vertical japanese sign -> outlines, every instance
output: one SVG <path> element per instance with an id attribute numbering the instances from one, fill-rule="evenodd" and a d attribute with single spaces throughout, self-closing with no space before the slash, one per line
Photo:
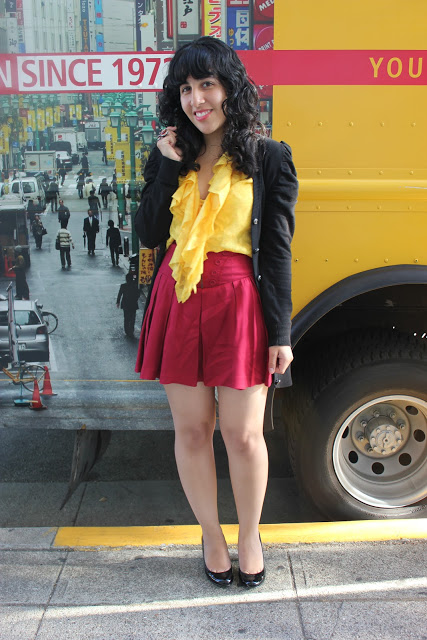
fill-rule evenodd
<path id="1" fill-rule="evenodd" d="M 199 10 L 200 0 L 177 0 L 176 4 L 177 10 L 178 31 L 178 35 L 181 40 L 189 40 L 200 35 L 200 17 Z"/>
<path id="2" fill-rule="evenodd" d="M 144 20 L 143 19 L 146 13 L 145 0 L 135 0 L 135 10 L 136 22 L 135 26 L 136 30 L 136 51 L 142 51 L 141 29 L 141 25 Z"/>
<path id="3" fill-rule="evenodd" d="M 19 53 L 25 53 L 26 51 L 25 44 L 24 27 L 23 4 L 23 0 L 16 0 L 16 16 L 17 20 L 18 40 L 18 49 Z"/>
<path id="4" fill-rule="evenodd" d="M 252 42 L 250 24 L 250 13 L 249 6 L 246 8 L 242 7 L 238 8 L 234 6 L 228 6 L 227 11 L 227 42 L 234 50 L 247 50 L 252 48 Z"/>
<path id="5" fill-rule="evenodd" d="M 114 144 L 115 156 L 115 165 L 117 181 L 118 184 L 125 184 L 131 178 L 130 153 L 130 147 L 128 142 L 118 142 Z"/>
<path id="6" fill-rule="evenodd" d="M 81 46 L 82 52 L 86 52 L 90 51 L 90 45 L 89 22 L 89 11 L 88 0 L 80 0 L 81 22 L 82 48 Z"/>
<path id="7" fill-rule="evenodd" d="M 75 52 L 76 50 L 75 25 L 74 0 L 67 0 L 66 8 L 67 14 L 67 30 L 68 44 L 68 48 L 70 52 Z"/>
<path id="8" fill-rule="evenodd" d="M 7 36 L 8 49 L 8 53 L 18 53 L 18 27 L 17 22 L 16 13 L 12 16 L 7 16 L 6 20 Z"/>
<path id="9" fill-rule="evenodd" d="M 100 33 L 96 34 L 96 51 L 104 51 L 104 37 L 103 33 Z"/>
<path id="10" fill-rule="evenodd" d="M 104 24 L 103 23 L 103 17 L 102 0 L 95 0 L 95 24 L 100 25 Z"/>
<path id="11" fill-rule="evenodd" d="M 53 109 L 52 107 L 48 107 L 45 109 L 46 127 L 53 127 L 54 123 L 54 116 Z"/>
<path id="12" fill-rule="evenodd" d="M 117 129 L 110 126 L 105 126 L 105 136 L 106 148 L 107 160 L 115 160 L 114 151 L 114 145 L 117 141 Z"/>
<path id="13" fill-rule="evenodd" d="M 221 0 L 203 0 L 203 35 L 221 38 L 222 34 L 221 7 Z"/>

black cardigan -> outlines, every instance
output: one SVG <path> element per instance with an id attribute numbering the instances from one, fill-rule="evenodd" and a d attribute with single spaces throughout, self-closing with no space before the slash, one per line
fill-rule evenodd
<path id="1" fill-rule="evenodd" d="M 290 345 L 291 315 L 291 251 L 290 247 L 295 225 L 294 210 L 298 192 L 298 184 L 290 147 L 285 143 L 279 143 L 269 138 L 262 138 L 260 144 L 260 169 L 253 177 L 254 195 L 251 222 L 252 257 L 255 279 L 260 294 L 268 335 L 268 345 Z M 145 184 L 140 205 L 135 218 L 135 228 L 143 244 L 149 248 L 161 247 L 146 304 L 147 309 L 154 279 L 164 255 L 172 218 L 170 207 L 172 196 L 177 189 L 182 163 L 165 158 L 155 146 L 151 153 L 144 172 Z M 275 386 L 287 386 L 291 384 L 290 371 L 281 376 L 275 376 Z"/>

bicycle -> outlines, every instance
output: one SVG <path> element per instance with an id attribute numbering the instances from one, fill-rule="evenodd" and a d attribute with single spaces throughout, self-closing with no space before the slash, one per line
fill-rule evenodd
<path id="1" fill-rule="evenodd" d="M 45 374 L 45 370 L 43 366 L 35 364 L 31 365 L 26 365 L 23 363 L 19 363 L 16 373 L 6 367 L 2 368 L 3 373 L 9 378 L 14 385 L 23 385 L 31 394 L 34 390 L 34 381 L 37 380 L 37 382 L 40 386 L 41 381 Z"/>
<path id="2" fill-rule="evenodd" d="M 43 319 L 47 327 L 48 333 L 49 334 L 53 333 L 56 329 L 58 325 L 58 317 L 52 312 L 46 311 L 42 311 L 43 305 L 39 303 L 35 299 L 35 304 L 40 311 Z"/>

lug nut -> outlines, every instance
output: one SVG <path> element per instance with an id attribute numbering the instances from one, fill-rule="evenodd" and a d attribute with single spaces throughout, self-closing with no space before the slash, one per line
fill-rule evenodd
<path id="1" fill-rule="evenodd" d="M 368 424 L 366 420 L 362 420 L 360 424 L 364 429 L 367 425 Z"/>
<path id="2" fill-rule="evenodd" d="M 405 429 L 406 425 L 401 419 L 398 423 L 398 427 L 401 429 Z"/>
<path id="3" fill-rule="evenodd" d="M 395 419 L 396 415 L 397 414 L 393 411 L 392 410 L 389 414 L 390 419 Z"/>
<path id="4" fill-rule="evenodd" d="M 377 410 L 376 409 L 373 413 L 373 416 L 376 418 L 380 417 L 380 412 Z"/>

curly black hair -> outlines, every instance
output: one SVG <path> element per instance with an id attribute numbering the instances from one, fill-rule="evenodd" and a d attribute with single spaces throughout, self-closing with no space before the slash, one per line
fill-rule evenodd
<path id="1" fill-rule="evenodd" d="M 217 38 L 203 36 L 179 48 L 170 63 L 159 100 L 159 110 L 160 120 L 164 126 L 177 126 L 177 145 L 183 153 L 183 175 L 191 169 L 199 169 L 196 160 L 204 148 L 204 136 L 188 118 L 182 109 L 180 99 L 180 86 L 186 83 L 188 76 L 198 79 L 213 76 L 223 85 L 227 96 L 222 106 L 226 119 L 225 130 L 221 149 L 232 158 L 233 167 L 252 178 L 258 167 L 257 156 L 260 137 L 259 132 L 263 133 L 264 129 L 258 118 L 258 94 L 254 84 L 248 76 L 245 67 L 233 49 Z"/>

